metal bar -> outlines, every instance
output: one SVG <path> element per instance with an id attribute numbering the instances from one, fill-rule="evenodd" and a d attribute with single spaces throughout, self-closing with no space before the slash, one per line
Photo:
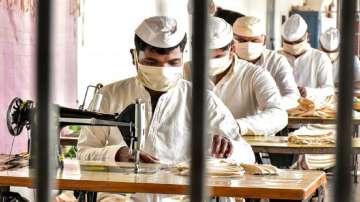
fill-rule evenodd
<path id="1" fill-rule="evenodd" d="M 339 73 L 340 79 L 337 116 L 337 134 L 336 169 L 335 184 L 334 201 L 340 201 L 347 202 L 352 201 L 351 190 L 352 189 L 351 182 L 351 173 L 352 133 L 353 131 L 352 122 L 353 84 L 354 64 L 354 50 L 355 16 L 356 0 L 343 0 L 341 6 L 341 24 L 340 22 L 341 29 L 340 56 Z"/>
<path id="2" fill-rule="evenodd" d="M 205 171 L 206 167 L 205 160 L 205 153 L 207 146 L 207 141 L 205 137 L 206 131 L 206 110 L 207 103 L 205 102 L 206 98 L 205 90 L 206 90 L 207 69 L 208 61 L 207 35 L 208 25 L 208 0 L 192 0 L 194 10 L 192 28 L 193 32 L 192 45 L 192 70 L 193 74 L 192 111 L 192 129 L 191 148 L 192 162 L 191 160 L 190 195 L 191 201 L 196 202 L 204 201 L 207 197 L 207 192 L 205 186 L 206 182 L 205 177 Z"/>
<path id="3" fill-rule="evenodd" d="M 58 119 L 61 125 L 70 125 L 75 124 L 84 125 L 88 125 L 105 126 L 116 126 L 131 127 L 132 125 L 131 123 L 121 122 L 106 120 L 99 119 L 93 118 L 60 118 Z"/>
<path id="4" fill-rule="evenodd" d="M 51 141 L 51 137 L 56 137 L 54 132 L 55 122 L 51 121 L 54 120 L 51 115 L 51 88 L 52 84 L 51 79 L 51 10 L 53 1 L 43 0 L 38 0 L 37 39 L 37 105 L 38 109 L 37 114 L 36 121 L 34 121 L 32 134 L 35 136 L 32 142 L 32 159 L 35 167 L 34 178 L 37 191 L 36 197 L 36 201 L 41 202 L 46 202 L 51 201 L 51 196 L 50 192 L 53 187 L 53 183 L 55 164 L 55 144 Z"/>
<path id="5" fill-rule="evenodd" d="M 268 40 L 267 41 L 267 48 L 273 50 L 275 49 L 275 0 L 267 0 L 267 14 L 266 19 L 267 23 L 267 31 L 266 35 Z"/>

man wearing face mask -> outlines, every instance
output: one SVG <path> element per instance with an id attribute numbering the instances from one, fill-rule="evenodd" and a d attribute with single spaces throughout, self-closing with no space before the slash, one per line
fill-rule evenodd
<path id="1" fill-rule="evenodd" d="M 233 35 L 232 26 L 227 23 L 221 18 L 211 17 L 209 20 L 209 45 L 211 58 L 208 71 L 209 77 L 209 87 L 224 103 L 230 110 L 237 120 L 242 135 L 272 135 L 284 128 L 287 124 L 287 114 L 281 107 L 281 98 L 275 82 L 269 73 L 265 70 L 243 60 L 238 59 L 232 51 L 233 47 Z M 186 79 L 190 80 L 191 74 L 190 62 L 185 65 L 184 75 Z"/>
<path id="2" fill-rule="evenodd" d="M 147 123 L 145 149 L 142 157 L 144 161 L 151 162 L 162 161 L 160 162 L 171 164 L 189 160 L 190 154 L 188 150 L 189 146 L 190 131 L 191 85 L 188 81 L 182 79 L 183 65 L 182 57 L 186 39 L 186 35 L 175 19 L 163 16 L 158 16 L 145 19 L 135 31 L 135 44 L 134 61 L 137 67 L 138 75 L 132 78 L 116 82 L 102 88 L 103 99 L 99 111 L 107 113 L 117 113 L 121 112 L 138 98 L 142 99 L 146 104 L 145 110 Z M 219 99 L 208 91 L 207 98 L 209 119 L 209 131 L 214 136 L 212 156 L 223 158 L 236 156 L 238 149 L 242 150 L 241 155 L 236 157 L 239 161 L 252 161 L 253 157 L 250 146 L 243 141 L 232 141 L 238 137 L 239 129 L 231 114 Z M 83 127 L 81 132 L 78 146 L 79 150 L 78 157 L 84 160 L 120 161 L 127 160 L 127 148 L 117 128 L 103 127 Z M 241 144 L 235 149 L 237 143 Z"/>
<path id="3" fill-rule="evenodd" d="M 234 36 L 235 42 L 234 41 L 235 52 L 239 58 L 257 65 L 269 71 L 276 83 L 280 91 L 282 98 L 282 106 L 287 109 L 297 106 L 297 101 L 300 95 L 295 82 L 292 69 L 286 58 L 275 51 L 269 50 L 265 47 L 266 38 L 264 30 L 260 19 L 250 16 L 246 16 L 237 19 L 233 25 Z"/>
<path id="4" fill-rule="evenodd" d="M 111 113 L 119 113 L 139 98 L 145 102 L 146 129 L 144 147 L 140 156 L 142 162 L 153 163 L 160 162 L 166 164 L 175 164 L 190 160 L 191 116 L 192 96 L 191 83 L 182 79 L 183 65 L 183 52 L 186 42 L 186 35 L 184 29 L 178 25 L 175 19 L 163 16 L 156 16 L 144 20 L 137 28 L 135 32 L 135 44 L 134 61 L 137 67 L 138 76 L 113 83 L 102 88 L 101 92 L 103 96 L 100 112 Z M 227 158 L 238 163 L 243 162 L 254 163 L 254 155 L 251 148 L 239 135 L 239 128 L 236 121 L 223 103 L 212 93 L 207 91 L 206 101 L 207 105 L 209 139 L 212 144 L 208 154 L 216 158 Z M 127 161 L 131 158 L 128 147 L 124 141 L 120 132 L 117 127 L 82 127 L 78 143 L 78 158 L 82 160 Z M 140 201 L 160 201 L 160 197 L 156 200 L 152 197 Z"/>
<path id="5" fill-rule="evenodd" d="M 303 18 L 299 14 L 291 15 L 282 26 L 283 48 L 279 52 L 285 56 L 292 67 L 295 80 L 298 86 L 299 91 L 302 97 L 307 97 L 316 100 L 320 100 L 330 95 L 334 95 L 334 88 L 331 62 L 327 55 L 320 51 L 311 47 L 308 41 L 307 24 Z"/>
<path id="6" fill-rule="evenodd" d="M 337 28 L 330 28 L 327 30 L 321 35 L 320 40 L 320 49 L 328 55 L 332 63 L 333 67 L 333 72 L 334 82 L 335 86 L 338 86 L 339 80 L 339 54 L 340 34 Z M 360 62 L 358 57 L 354 56 L 354 80 L 355 88 L 360 89 Z"/>

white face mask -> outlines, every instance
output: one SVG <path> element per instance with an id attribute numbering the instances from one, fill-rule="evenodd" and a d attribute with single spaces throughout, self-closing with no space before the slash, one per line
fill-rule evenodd
<path id="1" fill-rule="evenodd" d="M 137 54 L 134 54 L 138 69 L 138 78 L 142 83 L 144 86 L 150 89 L 163 92 L 167 91 L 176 85 L 177 81 L 181 78 L 183 77 L 183 67 L 175 66 L 170 66 L 160 67 L 154 66 L 144 65 L 138 62 L 137 58 Z"/>
<path id="2" fill-rule="evenodd" d="M 210 76 L 214 76 L 219 74 L 223 72 L 231 65 L 232 61 L 232 60 L 230 57 L 230 51 L 228 51 L 228 52 L 224 57 L 218 58 L 214 58 L 210 59 L 209 67 L 208 71 L 208 75 Z"/>
<path id="3" fill-rule="evenodd" d="M 288 53 L 294 56 L 298 56 L 307 51 L 310 46 L 306 39 L 301 42 L 296 44 L 289 44 L 285 42 L 283 42 L 283 50 Z"/>
<path id="4" fill-rule="evenodd" d="M 253 61 L 259 58 L 263 52 L 265 48 L 264 44 L 262 43 L 244 42 L 236 42 L 235 45 L 235 51 L 239 58 L 249 61 Z"/>

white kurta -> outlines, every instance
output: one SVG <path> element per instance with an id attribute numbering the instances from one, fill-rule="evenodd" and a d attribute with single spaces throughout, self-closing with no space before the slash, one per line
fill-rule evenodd
<path id="1" fill-rule="evenodd" d="M 256 65 L 260 66 L 265 69 L 268 70 L 271 75 L 274 79 L 280 91 L 282 98 L 282 106 L 286 109 L 292 108 L 298 105 L 297 101 L 300 97 L 299 91 L 298 91 L 296 82 L 295 81 L 292 68 L 285 57 L 275 51 L 271 50 L 265 49 L 261 57 L 256 63 Z"/>
<path id="2" fill-rule="evenodd" d="M 302 55 L 297 58 L 282 51 L 278 51 L 286 57 L 289 63 L 293 68 L 294 77 L 297 85 L 302 87 L 306 87 L 307 95 L 308 98 L 316 100 L 321 99 L 334 94 L 334 89 L 332 69 L 332 65 L 330 60 L 328 56 L 324 53 L 316 49 L 309 47 L 307 51 Z"/>
<path id="3" fill-rule="evenodd" d="M 267 70 L 265 70 L 244 60 L 233 57 L 235 58 L 230 70 L 216 85 L 211 81 L 209 79 L 209 88 L 220 98 L 233 114 L 239 124 L 242 135 L 273 135 L 284 128 L 287 124 L 287 113 L 281 108 L 281 96 L 274 80 Z M 189 63 L 186 64 L 184 74 L 186 79 L 189 79 L 191 74 L 190 71 Z"/>
<path id="4" fill-rule="evenodd" d="M 160 97 L 153 114 L 150 95 L 141 83 L 135 78 L 126 79 L 109 85 L 102 88 L 103 97 L 100 109 L 100 112 L 109 113 L 120 113 L 129 105 L 135 102 L 135 99 L 139 98 L 146 102 L 146 130 L 144 151 L 158 158 L 162 163 L 169 164 L 174 164 L 190 160 L 191 116 L 191 103 L 192 89 L 190 83 L 184 80 L 179 80 L 176 86 Z M 225 136 L 232 140 L 234 150 L 230 158 L 237 162 L 254 162 L 254 155 L 251 148 L 239 135 L 239 129 L 237 123 L 231 114 L 221 101 L 209 91 L 207 98 L 207 110 L 209 117 L 208 124 L 210 141 L 213 134 L 217 134 Z M 114 161 L 116 153 L 120 148 L 126 145 L 118 128 L 114 127 L 83 127 L 81 131 L 78 143 L 78 158 L 82 160 L 93 160 Z"/>
<path id="5" fill-rule="evenodd" d="M 354 56 L 354 81 L 359 82 L 360 80 L 360 62 L 358 57 L 356 56 Z M 334 83 L 338 83 L 339 81 L 339 59 L 337 59 L 333 64 L 333 71 Z"/>

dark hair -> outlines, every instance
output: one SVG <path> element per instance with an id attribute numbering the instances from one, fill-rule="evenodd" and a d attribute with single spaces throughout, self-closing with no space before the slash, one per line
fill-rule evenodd
<path id="1" fill-rule="evenodd" d="M 137 50 L 139 50 L 144 51 L 147 47 L 153 50 L 159 54 L 166 54 L 175 49 L 179 46 L 182 53 L 184 51 L 187 40 L 187 37 L 185 33 L 185 35 L 181 42 L 175 46 L 168 48 L 163 48 L 155 47 L 149 44 L 144 41 L 138 36 L 135 33 L 134 41 L 136 49 Z"/>

